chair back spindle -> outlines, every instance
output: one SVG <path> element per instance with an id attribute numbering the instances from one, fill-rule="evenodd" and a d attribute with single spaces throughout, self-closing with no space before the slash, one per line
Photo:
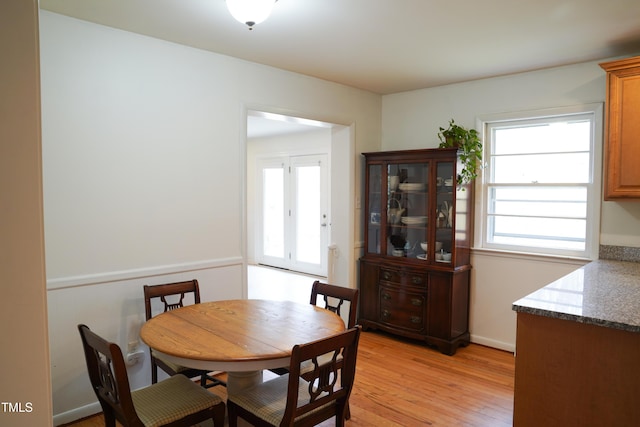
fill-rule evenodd
<path id="1" fill-rule="evenodd" d="M 313 306 L 318 304 L 318 295 L 322 295 L 325 308 L 341 316 L 341 309 L 346 301 L 349 303 L 349 311 L 347 317 L 347 327 L 350 328 L 354 327 L 356 323 L 358 299 L 359 290 L 320 282 L 316 280 L 312 286 L 310 302 Z"/>
<path id="2" fill-rule="evenodd" d="M 170 311 L 179 308 L 184 307 L 183 301 L 184 299 L 185 293 L 183 292 L 179 294 L 180 296 L 178 302 L 174 303 L 169 303 L 165 295 L 161 296 L 160 299 L 163 302 L 164 306 L 164 312 Z"/>

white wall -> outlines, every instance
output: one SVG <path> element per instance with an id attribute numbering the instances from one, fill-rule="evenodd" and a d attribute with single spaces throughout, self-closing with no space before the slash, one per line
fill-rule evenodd
<path id="1" fill-rule="evenodd" d="M 142 283 L 163 283 L 178 278 L 199 278 L 205 300 L 243 297 L 245 293 L 244 210 L 246 111 L 250 108 L 356 127 L 355 152 L 379 150 L 381 96 L 340 85 L 42 11 L 41 24 L 44 208 L 54 423 L 66 422 L 97 411 L 87 377 L 77 369 L 84 365 L 76 324 L 84 323 L 123 346 L 136 336 L 142 317 Z M 129 371 L 134 389 L 150 382 L 149 369 L 146 362 Z M 359 163 L 353 178 L 355 188 L 361 185 Z"/>
<path id="2" fill-rule="evenodd" d="M 568 66 L 389 95 L 383 97 L 383 149 L 405 149 L 438 147 L 438 127 L 444 127 L 452 117 L 461 125 L 471 128 L 475 127 L 475 117 L 493 113 L 532 110 L 605 101 L 605 74 L 596 61 Z M 515 314 L 511 309 L 511 303 L 581 265 L 567 260 L 549 260 L 539 257 L 518 257 L 475 251 L 472 256 L 472 283 L 470 328 L 473 341 L 511 350 L 515 347 Z M 640 247 L 640 203 L 628 202 L 604 202 L 602 206 L 600 244 Z"/>
<path id="3" fill-rule="evenodd" d="M 3 62 L 0 71 L 0 171 L 0 260 L 2 307 L 0 311 L 0 401 L 4 403 L 0 410 L 0 425 L 16 427 L 47 426 L 52 424 L 51 386 L 49 364 L 49 347 L 47 341 L 47 323 L 42 193 L 42 182 L 38 40 L 38 0 L 3 0 L 0 4 L 0 56 Z M 4 406 L 11 404 L 13 409 Z"/>

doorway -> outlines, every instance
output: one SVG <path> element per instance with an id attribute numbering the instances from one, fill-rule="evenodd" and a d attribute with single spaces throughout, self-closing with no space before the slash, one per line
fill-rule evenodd
<path id="1" fill-rule="evenodd" d="M 305 172 L 316 173 L 318 161 L 314 156 L 324 155 L 319 164 L 326 165 L 326 186 L 319 193 L 326 197 L 326 209 L 313 209 L 316 214 L 312 219 L 314 227 L 323 227 L 326 238 L 320 238 L 320 249 L 314 253 L 325 258 L 319 270 L 306 270 L 299 265 L 282 267 L 276 264 L 280 268 L 286 268 L 292 271 L 306 271 L 327 280 L 351 286 L 354 280 L 355 268 L 351 255 L 354 249 L 354 212 L 355 208 L 353 127 L 332 123 L 299 118 L 292 116 L 247 109 L 246 178 L 246 259 L 248 266 L 263 263 L 258 254 L 262 245 L 262 200 L 258 198 L 258 190 L 262 188 L 262 165 L 272 161 L 273 168 L 283 168 L 281 158 L 289 158 L 289 165 L 299 164 Z M 304 230 L 305 227 L 293 226 Z M 288 214 L 288 209 L 281 212 Z"/>
<path id="2" fill-rule="evenodd" d="M 326 276 L 327 269 L 328 225 L 328 154 L 285 156 L 258 159 L 256 195 L 257 221 L 256 228 L 256 260 L 260 264 L 282 268 L 313 275 Z"/>

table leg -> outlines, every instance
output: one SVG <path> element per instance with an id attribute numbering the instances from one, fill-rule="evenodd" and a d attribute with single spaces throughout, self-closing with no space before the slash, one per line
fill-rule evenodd
<path id="1" fill-rule="evenodd" d="M 263 373 L 260 369 L 259 371 L 233 372 L 228 372 L 227 385 L 227 390 L 228 394 L 236 394 L 240 392 L 245 389 L 263 382 Z"/>

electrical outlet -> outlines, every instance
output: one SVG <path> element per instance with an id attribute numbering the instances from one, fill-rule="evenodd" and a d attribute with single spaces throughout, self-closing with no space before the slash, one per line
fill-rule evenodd
<path id="1" fill-rule="evenodd" d="M 126 354 L 125 359 L 125 364 L 128 366 L 132 366 L 136 364 L 142 360 L 144 356 L 144 351 L 142 350 L 135 350 L 137 351 L 130 352 Z"/>

